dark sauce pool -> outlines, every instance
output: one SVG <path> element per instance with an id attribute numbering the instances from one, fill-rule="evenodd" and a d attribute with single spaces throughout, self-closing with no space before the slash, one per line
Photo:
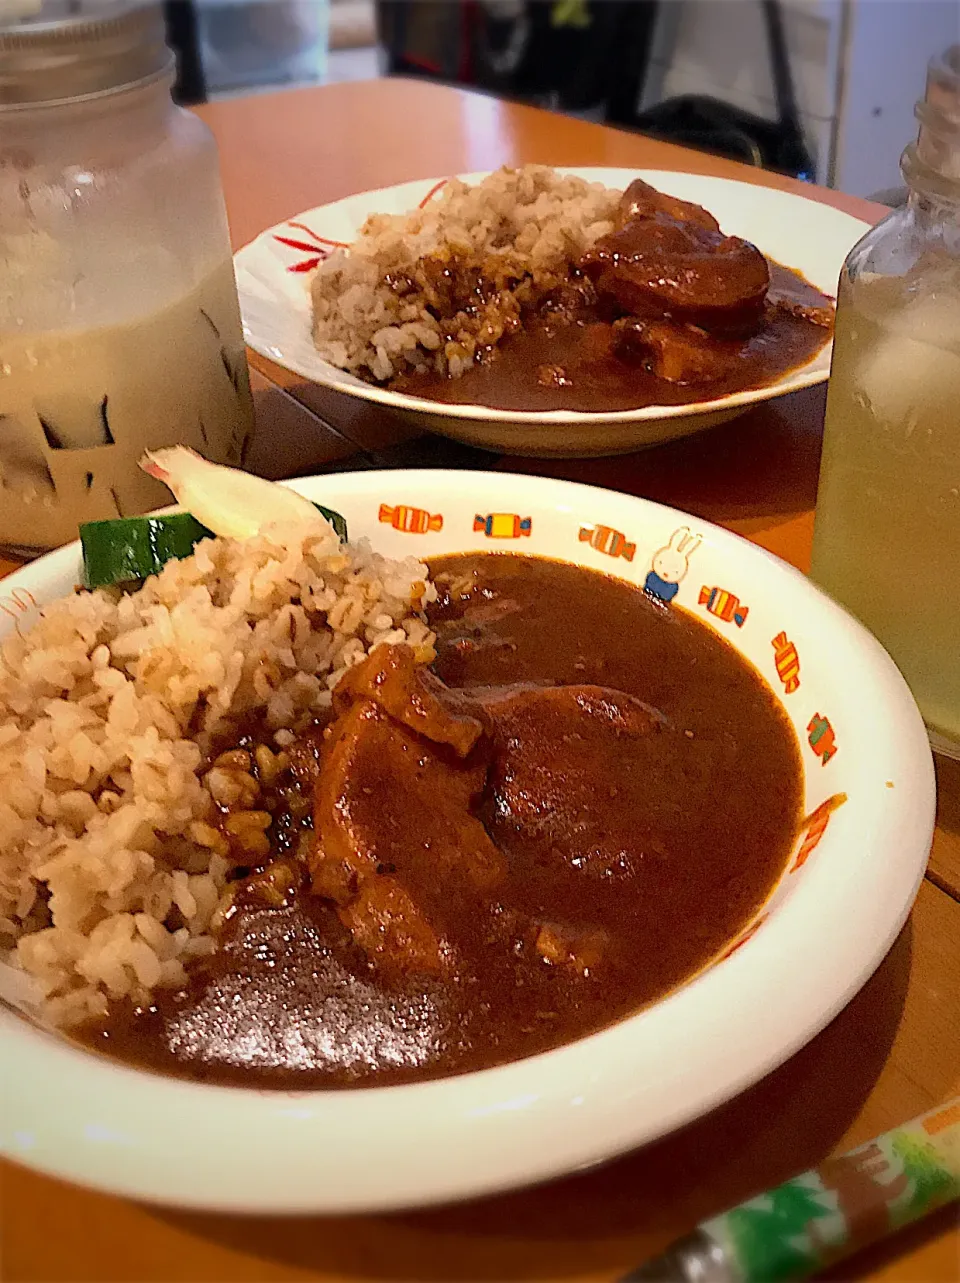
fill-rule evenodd
<path id="1" fill-rule="evenodd" d="M 548 830 L 563 840 L 525 840 L 500 824 L 486 802 L 491 831 L 509 858 L 506 881 L 455 926 L 459 963 L 451 976 L 383 983 L 348 937 L 333 907 L 303 887 L 282 907 L 268 908 L 240 894 L 217 953 L 180 993 L 163 994 L 147 1012 L 116 1004 L 104 1025 L 82 1031 L 84 1045 L 154 1071 L 215 1083 L 298 1089 L 376 1086 L 455 1074 L 512 1061 L 572 1041 L 632 1014 L 702 969 L 751 917 L 778 880 L 800 822 L 802 765 L 794 732 L 763 680 L 721 638 L 678 607 L 665 608 L 619 580 L 563 563 L 518 555 L 484 554 L 434 559 L 431 574 L 450 583 L 476 573 L 476 587 L 466 598 L 452 590 L 430 612 L 439 637 L 435 671 L 450 686 L 468 688 L 526 681 L 540 685 L 592 683 L 635 694 L 666 718 L 660 734 L 625 741 L 600 761 L 578 734 L 547 738 L 540 763 L 548 780 L 560 781 Z M 530 955 L 512 924 L 524 915 L 603 931 L 604 956 L 586 975 Z M 289 814 L 281 826 L 287 848 L 296 845 Z M 384 798 L 385 813 L 404 799 Z M 586 787 L 596 800 L 583 807 Z"/>

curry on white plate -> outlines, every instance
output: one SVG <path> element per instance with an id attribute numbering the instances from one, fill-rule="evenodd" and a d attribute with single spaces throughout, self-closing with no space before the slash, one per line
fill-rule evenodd
<path id="1" fill-rule="evenodd" d="M 796 574 L 730 535 L 640 500 L 533 478 L 447 473 L 358 474 L 306 483 L 304 496 L 173 450 L 144 461 L 180 499 L 179 511 L 84 527 L 83 545 L 38 561 L 3 584 L 8 629 L 0 656 L 4 982 L 7 1081 L 29 1122 L 30 1153 L 8 1138 L 14 1157 L 98 1185 L 199 1206 L 345 1209 L 432 1201 L 536 1179 L 649 1139 L 755 1079 L 816 1031 L 876 965 L 913 899 L 933 819 L 929 755 L 910 695 L 877 645 Z M 227 1147 L 211 1146 L 241 1111 L 263 1159 L 286 1153 L 291 1173 L 268 1193 L 240 1191 Z M 76 1131 L 92 1107 L 126 1140 L 122 1155 Z M 301 1135 L 271 1128 L 293 1099 L 304 1102 Z M 196 1166 L 175 1189 L 168 1159 L 181 1145 Z M 50 1089 L 68 1075 L 71 1109 Z M 677 1055 L 695 1060 L 686 1079 L 676 1078 Z M 574 1126 L 557 1128 L 575 1100 Z M 756 1021 L 775 995 L 778 1014 Z M 876 894 L 861 907 L 864 878 Z"/>
<path id="2" fill-rule="evenodd" d="M 500 170 L 473 186 L 453 178 L 407 215 L 372 215 L 349 247 L 333 249 L 318 265 L 311 281 L 314 342 L 326 360 L 400 392 L 441 401 L 523 411 L 623 411 L 651 405 L 687 404 L 769 384 L 812 359 L 830 341 L 834 313 L 832 299 L 737 235 L 726 235 L 711 212 L 636 178 L 622 191 L 531 164 L 519 170 Z"/>
<path id="3" fill-rule="evenodd" d="M 235 256 L 246 341 L 259 353 L 340 393 L 384 406 L 417 426 L 494 450 L 532 455 L 585 456 L 635 449 L 725 421 L 752 404 L 827 378 L 836 286 L 844 257 L 866 227 L 845 214 L 792 193 L 692 174 L 595 168 L 569 170 L 531 166 L 415 183 L 358 195 L 299 214 L 264 232 Z"/>

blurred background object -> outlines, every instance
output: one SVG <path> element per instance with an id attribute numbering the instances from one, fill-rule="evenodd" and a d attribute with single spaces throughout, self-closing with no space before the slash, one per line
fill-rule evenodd
<path id="1" fill-rule="evenodd" d="M 855 194 L 899 199 L 899 152 L 913 125 L 913 105 L 930 56 L 958 39 L 957 0 L 681 0 L 377 0 L 378 25 L 387 74 L 418 74 L 463 84 L 702 147 L 767 167 L 799 173 Z"/>
<path id="2" fill-rule="evenodd" d="M 176 101 L 187 105 L 203 101 L 208 97 L 262 89 L 322 83 L 326 78 L 330 0 L 163 0 L 169 42 L 177 57 Z M 119 0 L 0 0 L 0 22 L 51 20 L 109 14 Z M 375 38 L 372 4 L 341 2 L 337 7 L 346 14 L 355 39 L 373 48 Z"/>
<path id="3" fill-rule="evenodd" d="M 42 0 L 0 0 L 0 24 L 35 16 L 41 8 Z"/>
<path id="4" fill-rule="evenodd" d="M 165 0 L 164 8 L 166 17 L 168 44 L 175 50 L 177 68 L 175 83 L 172 93 L 174 100 L 181 105 L 193 104 L 205 101 L 207 94 L 206 80 L 200 48 L 196 10 L 192 0 Z"/>
<path id="5" fill-rule="evenodd" d="M 322 83 L 325 78 L 329 0 L 195 0 L 199 53 L 208 95 L 295 84 Z M 167 7 L 174 10 L 185 6 L 185 0 L 173 0 Z"/>
<path id="6" fill-rule="evenodd" d="M 898 167 L 902 141 L 913 129 L 913 108 L 930 55 L 958 40 L 960 22 L 957 0 L 166 0 L 170 38 L 178 53 L 178 101 L 189 103 L 228 94 L 390 75 L 425 76 L 705 148 L 754 164 L 810 177 L 822 184 L 896 205 L 902 197 Z M 112 0 L 42 0 L 44 10 L 77 12 L 109 5 Z M 39 0 L 0 0 L 0 12 L 35 8 Z"/>
<path id="7" fill-rule="evenodd" d="M 176 49 L 181 72 L 178 94 L 181 101 L 193 102 L 256 89 L 292 87 L 335 81 L 370 79 L 380 74 L 374 0 L 166 0 L 171 42 Z"/>
<path id="8" fill-rule="evenodd" d="M 655 137 L 712 152 L 759 167 L 778 171 L 809 181 L 815 178 L 815 163 L 799 116 L 780 0 L 759 0 L 764 29 L 768 70 L 776 115 L 770 119 L 721 98 L 700 93 L 688 93 L 665 100 L 645 110 L 635 111 L 620 122 Z"/>
<path id="9" fill-rule="evenodd" d="M 327 81 L 362 80 L 379 76 L 381 68 L 381 52 L 377 42 L 376 16 L 374 0 L 330 0 Z"/>

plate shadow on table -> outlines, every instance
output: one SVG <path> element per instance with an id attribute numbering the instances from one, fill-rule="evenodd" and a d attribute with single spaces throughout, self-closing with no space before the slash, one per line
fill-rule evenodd
<path id="1" fill-rule="evenodd" d="M 302 404 L 282 388 L 270 382 L 255 368 L 251 366 L 250 375 L 255 413 L 255 427 L 244 454 L 244 467 L 255 474 L 274 480 L 320 470 L 326 464 L 351 458 L 358 452 L 356 444 L 332 427 L 328 422 L 305 409 Z"/>
<path id="2" fill-rule="evenodd" d="M 911 928 L 909 922 L 877 972 L 843 1012 L 810 1044 L 749 1091 L 672 1136 L 601 1167 L 528 1190 L 427 1211 L 364 1217 L 245 1217 L 154 1211 L 185 1231 L 266 1260 L 357 1279 L 445 1283 L 586 1278 L 609 1279 L 657 1251 L 700 1220 L 817 1163 L 838 1143 L 860 1112 L 889 1055 L 903 1011 L 911 963 Z"/>
<path id="3" fill-rule="evenodd" d="M 754 407 L 739 418 L 717 427 L 631 454 L 591 459 L 542 459 L 489 452 L 430 433 L 362 446 L 351 458 L 336 458 L 315 470 L 325 472 L 363 469 L 444 468 L 503 471 L 555 477 L 626 492 L 676 507 L 716 523 L 737 524 L 761 518 L 767 527 L 809 511 L 815 506 L 825 390 L 818 386 Z M 342 427 L 343 436 L 352 435 L 350 426 Z M 785 414 L 780 403 L 791 402 Z"/>
<path id="4" fill-rule="evenodd" d="M 594 459 L 539 459 L 491 452 L 437 435 L 413 430 L 397 416 L 325 387 L 295 383 L 282 394 L 326 421 L 316 431 L 329 430 L 331 445 L 326 457 L 306 447 L 297 428 L 294 443 L 286 443 L 281 473 L 271 457 L 272 476 L 389 468 L 464 468 L 469 471 L 526 472 L 620 490 L 675 507 L 715 522 L 747 522 L 760 517 L 768 526 L 811 510 L 816 501 L 825 393 L 823 384 L 762 403 L 726 424 L 634 453 Z M 277 434 L 268 431 L 270 454 L 276 453 Z M 350 441 L 354 454 L 340 449 L 342 441 Z"/>
<path id="5" fill-rule="evenodd" d="M 937 793 L 938 803 L 937 820 L 938 826 L 953 834 L 960 835 L 960 760 L 951 759 L 938 753 L 934 755 L 937 779 Z"/>
<path id="6" fill-rule="evenodd" d="M 959 899 L 958 890 L 960 883 L 960 762 L 935 752 L 934 757 L 937 780 L 937 826 L 926 877 L 953 899 Z"/>
<path id="7" fill-rule="evenodd" d="M 503 457 L 497 466 L 504 470 L 560 477 L 629 493 L 672 506 L 723 525 L 760 518 L 769 526 L 815 507 L 825 392 L 821 385 L 755 406 L 740 417 L 717 427 L 627 456 L 577 460 L 539 460 Z"/>

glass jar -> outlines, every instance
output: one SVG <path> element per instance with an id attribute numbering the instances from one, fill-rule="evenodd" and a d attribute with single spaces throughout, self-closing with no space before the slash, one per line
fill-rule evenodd
<path id="1" fill-rule="evenodd" d="M 958 45 L 930 64 L 925 101 L 918 104 L 919 140 L 906 148 L 900 165 L 909 189 L 909 201 L 873 228 L 850 253 L 841 276 L 815 525 L 811 577 L 854 614 L 879 638 L 902 671 L 926 720 L 934 748 L 960 757 L 960 309 L 960 49 Z"/>
<path id="2" fill-rule="evenodd" d="M 252 429 L 253 412 L 215 143 L 204 123 L 172 103 L 173 58 L 165 44 L 160 6 L 120 5 L 108 17 L 0 27 L 0 546 L 32 553 L 76 538 L 78 523 L 145 512 L 170 500 L 165 488 L 136 466 L 144 450 L 182 442 L 220 463 L 240 463 Z"/>

